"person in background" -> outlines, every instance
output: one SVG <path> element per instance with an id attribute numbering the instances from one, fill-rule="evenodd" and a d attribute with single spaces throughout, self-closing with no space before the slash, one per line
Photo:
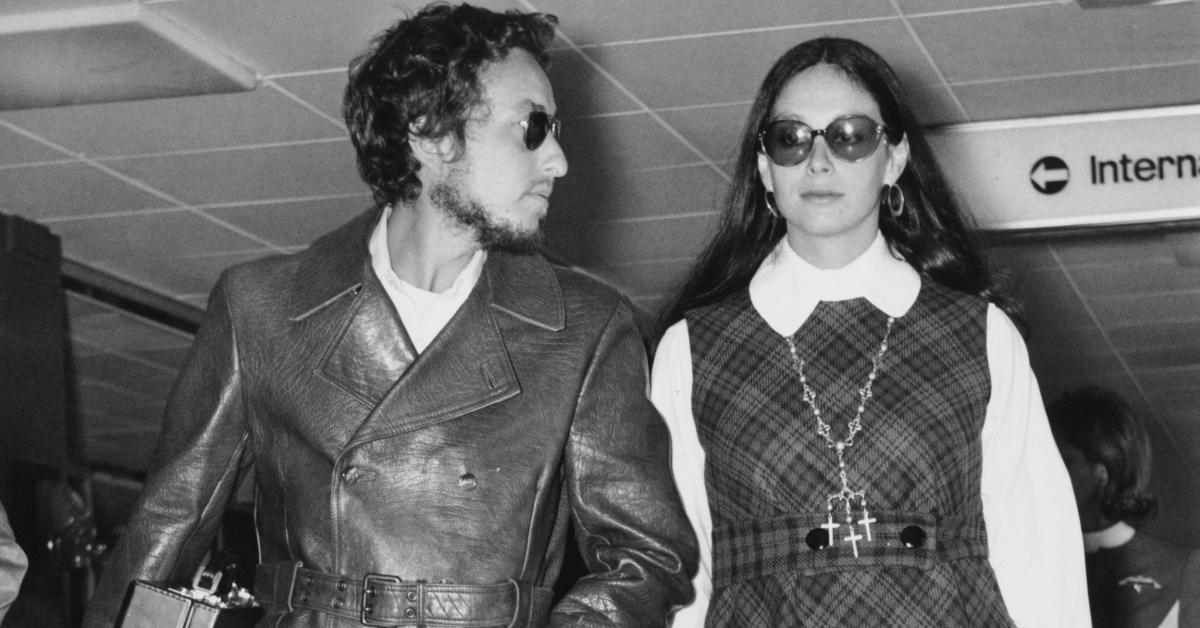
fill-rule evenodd
<path id="1" fill-rule="evenodd" d="M 554 182 L 567 172 L 553 92 L 545 71 L 556 22 L 554 16 L 435 4 L 395 23 L 352 66 L 343 106 L 361 172 L 378 206 L 297 254 L 250 262 L 225 272 L 211 294 L 207 314 L 168 407 L 155 465 L 131 522 L 114 550 L 90 607 L 87 626 L 111 626 L 130 580 L 177 581 L 191 575 L 211 542 L 241 471 L 253 463 L 259 559 L 254 594 L 267 611 L 259 626 L 451 626 L 462 628 L 569 626 L 665 626 L 674 609 L 690 601 L 696 544 L 670 474 L 668 430 L 647 396 L 647 356 L 628 300 L 595 280 L 549 263 L 538 251 Z M 573 530 L 587 572 L 556 601 L 551 590 L 563 563 L 569 530 Z"/>
<path id="2" fill-rule="evenodd" d="M 28 560 L 21 547 L 17 544 L 8 520 L 4 507 L 0 503 L 0 622 L 2 622 L 16 598 L 19 592 L 22 580 L 28 567 Z"/>
<path id="3" fill-rule="evenodd" d="M 1053 434 L 1072 480 L 1087 556 L 1088 584 L 1093 623 L 1098 628 L 1200 628 L 1200 550 L 1179 546 L 1138 531 L 1156 516 L 1159 502 L 1149 489 L 1152 454 L 1150 440 L 1142 420 L 1122 397 L 1110 390 L 1098 387 L 1085 387 L 1064 394 L 1047 408 Z"/>
<path id="4" fill-rule="evenodd" d="M 652 398 L 671 426 L 675 475 L 702 546 L 696 603 L 678 615 L 675 626 L 937 626 L 1078 628 L 1089 625 L 1083 559 L 1068 476 L 1055 449 L 1023 340 L 997 291 L 890 65 L 866 45 L 845 38 L 819 38 L 796 45 L 774 63 L 754 99 L 742 136 L 731 190 L 718 229 L 668 311 L 652 374 Z"/>

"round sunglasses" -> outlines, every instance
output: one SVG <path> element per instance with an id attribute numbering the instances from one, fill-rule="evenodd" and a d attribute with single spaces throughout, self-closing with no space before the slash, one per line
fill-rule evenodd
<path id="1" fill-rule="evenodd" d="M 524 130 L 524 143 L 528 150 L 533 151 L 539 148 L 543 143 L 548 135 L 552 134 L 557 139 L 560 133 L 561 127 L 561 120 L 541 110 L 531 110 L 526 120 L 519 123 Z"/>
<path id="2" fill-rule="evenodd" d="M 816 137 L 824 136 L 830 153 L 840 160 L 852 163 L 860 162 L 875 152 L 887 128 L 869 117 L 862 115 L 851 115 L 835 119 L 823 130 L 817 130 L 800 121 L 784 119 L 771 122 L 758 135 L 760 150 L 777 166 L 791 167 L 802 163 L 810 155 Z"/>

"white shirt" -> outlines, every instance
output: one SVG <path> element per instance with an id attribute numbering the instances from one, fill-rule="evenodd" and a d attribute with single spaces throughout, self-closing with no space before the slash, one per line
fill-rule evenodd
<path id="1" fill-rule="evenodd" d="M 992 388 L 982 432 L 982 466 L 981 491 L 991 564 L 1008 611 L 1019 628 L 1083 628 L 1091 626 L 1080 527 L 1070 480 L 1054 443 L 1023 340 L 1010 319 L 992 304 L 987 311 L 987 355 Z M 836 301 L 864 297 L 887 315 L 901 318 L 916 301 L 922 279 L 910 265 L 893 257 L 881 234 L 861 256 L 841 269 L 821 270 L 801 259 L 783 239 L 762 264 L 749 284 L 750 302 L 776 334 L 791 335 L 804 323 L 819 301 Z M 686 628 L 702 626 L 712 590 L 712 524 L 704 480 L 705 453 L 699 441 L 692 406 L 692 363 L 686 320 L 669 327 L 658 348 L 651 377 L 651 397 L 671 429 L 673 473 L 700 545 L 700 567 L 694 580 L 696 602 L 676 614 L 673 627 Z"/>
<path id="2" fill-rule="evenodd" d="M 440 293 L 426 291 L 400 279 L 392 268 L 387 239 L 387 223 L 393 208 L 387 205 L 381 213 L 381 217 L 372 233 L 368 245 L 372 268 L 381 282 L 418 354 L 423 352 L 465 301 L 481 275 L 483 265 L 486 260 L 486 252 L 482 250 L 477 251 L 447 290 Z"/>

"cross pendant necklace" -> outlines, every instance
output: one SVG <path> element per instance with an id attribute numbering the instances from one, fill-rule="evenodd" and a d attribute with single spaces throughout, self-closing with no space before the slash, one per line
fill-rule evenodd
<path id="1" fill-rule="evenodd" d="M 816 431 L 826 442 L 827 447 L 835 450 L 840 490 L 827 496 L 827 522 L 819 526 L 828 532 L 828 546 L 835 544 L 834 531 L 842 525 L 834 521 L 835 509 L 839 517 L 843 517 L 848 531 L 842 542 L 850 544 L 855 558 L 859 557 L 858 542 L 864 540 L 864 536 L 856 532 L 853 524 L 857 523 L 863 527 L 866 542 L 873 542 L 870 524 L 878 521 L 870 516 L 865 492 L 853 490 L 850 485 L 847 473 L 846 455 L 857 434 L 862 431 L 862 418 L 867 402 L 872 396 L 872 386 L 878 374 L 882 359 L 888 348 L 888 340 L 895 321 L 894 317 L 888 317 L 886 330 L 878 350 L 872 359 L 872 368 L 865 383 L 858 391 L 859 401 L 854 418 L 848 422 L 846 439 L 834 441 L 831 435 L 831 425 L 822 418 L 815 393 L 809 385 L 804 370 L 805 361 L 801 358 L 794 336 L 785 336 L 794 368 L 803 390 L 803 399 L 811 409 L 817 426 Z M 861 518 L 856 521 L 853 514 L 856 509 L 861 511 Z"/>

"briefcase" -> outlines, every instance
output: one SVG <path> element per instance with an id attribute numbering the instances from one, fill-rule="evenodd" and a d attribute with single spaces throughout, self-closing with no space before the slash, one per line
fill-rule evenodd
<path id="1" fill-rule="evenodd" d="M 221 595 L 216 594 L 223 575 L 221 571 L 209 572 L 204 565 L 197 572 L 190 587 L 170 587 L 162 584 L 143 581 L 133 581 L 122 618 L 115 628 L 252 628 L 262 616 L 263 610 L 246 590 L 234 585 Z"/>

